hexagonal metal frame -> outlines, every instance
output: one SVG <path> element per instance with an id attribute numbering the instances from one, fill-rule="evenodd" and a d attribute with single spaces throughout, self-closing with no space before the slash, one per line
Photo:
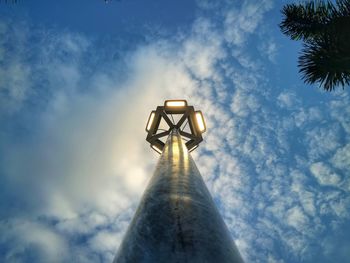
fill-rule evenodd
<path id="1" fill-rule="evenodd" d="M 158 106 L 155 111 L 152 111 L 146 125 L 149 123 L 152 113 L 155 114 L 151 125 L 149 130 L 146 129 L 147 135 L 146 140 L 152 145 L 156 147 L 162 152 L 165 144 L 160 139 L 163 137 L 168 136 L 173 129 L 177 129 L 181 136 L 188 138 L 189 140 L 185 143 L 189 151 L 194 150 L 199 143 L 203 141 L 202 132 L 200 132 L 195 116 L 195 111 L 193 106 L 188 106 L 186 101 L 186 106 L 180 107 L 174 107 Z M 163 132 L 157 133 L 162 119 L 168 124 L 169 128 L 168 130 Z M 168 114 L 182 114 L 182 116 L 177 123 L 173 123 L 168 116 Z M 191 133 L 186 132 L 180 129 L 182 125 L 187 119 Z"/>

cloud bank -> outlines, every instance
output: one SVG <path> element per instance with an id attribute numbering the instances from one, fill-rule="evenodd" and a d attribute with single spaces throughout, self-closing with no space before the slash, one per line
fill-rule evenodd
<path id="1" fill-rule="evenodd" d="M 197 19 L 188 32 L 176 34 L 170 38 L 152 37 L 147 41 L 114 57 L 113 42 L 101 49 L 96 40 L 74 32 L 49 31 L 7 21 L 1 21 L 0 65 L 0 131 L 1 219 L 0 258 L 5 262 L 111 262 L 154 167 L 157 157 L 145 142 L 144 127 L 150 110 L 168 98 L 185 98 L 193 105 L 204 112 L 207 124 L 205 140 L 194 154 L 198 166 L 246 262 L 312 262 L 316 257 L 321 262 L 327 262 L 337 254 L 344 258 L 350 256 L 344 247 L 330 245 L 339 242 L 340 233 L 349 219 L 350 196 L 349 161 L 350 108 L 348 91 L 328 95 L 314 90 L 312 101 L 300 90 L 290 87 L 281 87 L 273 82 L 273 76 L 279 67 L 277 41 L 268 32 L 270 24 L 263 22 L 276 5 L 271 1 L 232 3 L 218 3 L 214 1 L 200 1 Z M 343 244 L 348 244 L 350 240 L 345 238 Z"/>

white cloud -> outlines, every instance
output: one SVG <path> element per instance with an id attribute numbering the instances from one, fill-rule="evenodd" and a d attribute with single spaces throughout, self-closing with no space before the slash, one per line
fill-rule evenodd
<path id="1" fill-rule="evenodd" d="M 307 216 L 306 217 L 304 213 L 299 207 L 295 206 L 287 210 L 286 215 L 286 219 L 288 224 L 296 229 L 301 232 L 302 231 L 306 228 L 309 223 L 308 217 Z"/>
<path id="2" fill-rule="evenodd" d="M 214 66 L 217 60 L 224 57 L 224 51 L 221 45 L 222 43 L 220 35 L 216 33 L 214 26 L 211 22 L 205 19 L 198 19 L 195 23 L 193 27 L 193 36 L 185 40 L 183 44 L 183 60 L 188 69 L 197 77 L 201 79 L 212 77 Z"/>
<path id="3" fill-rule="evenodd" d="M 11 220 L 6 223 L 2 223 L 0 227 L 2 235 L 0 239 L 0 245 L 12 246 L 10 253 L 5 254 L 4 260 L 7 262 L 22 262 L 30 259 L 31 255 L 41 261 L 38 262 L 61 262 L 67 257 L 65 252 L 67 248 L 66 241 L 64 238 L 52 229 L 36 222 L 24 220 Z M 35 256 L 36 252 L 39 256 Z"/>
<path id="4" fill-rule="evenodd" d="M 297 98 L 295 93 L 294 93 L 290 91 L 285 91 L 287 92 L 283 92 L 277 96 L 279 106 L 289 108 L 289 109 L 293 107 L 297 107 L 301 104 L 300 103 Z"/>
<path id="5" fill-rule="evenodd" d="M 311 146 L 308 151 L 310 160 L 316 160 L 331 153 L 340 146 L 340 126 L 336 123 L 332 123 L 331 127 L 319 127 L 308 130 L 306 133 L 305 141 Z"/>
<path id="6" fill-rule="evenodd" d="M 272 255 L 270 253 L 268 256 L 267 262 L 270 263 L 284 263 L 285 261 L 277 259 Z"/>
<path id="7" fill-rule="evenodd" d="M 339 147 L 335 153 L 331 160 L 332 163 L 336 168 L 341 169 L 346 171 L 350 171 L 350 144 L 348 144 L 343 147 Z"/>
<path id="8" fill-rule="evenodd" d="M 341 177 L 335 173 L 331 171 L 331 170 L 326 164 L 319 162 L 315 163 L 313 163 L 310 167 L 310 169 L 312 173 L 320 184 L 323 185 L 334 186 L 338 186 L 341 180 Z"/>
<path id="9" fill-rule="evenodd" d="M 93 238 L 91 238 L 89 242 L 91 246 L 92 247 L 96 250 L 101 252 L 103 258 L 102 262 L 112 262 L 115 256 L 116 250 L 116 249 L 119 245 L 122 238 L 123 237 L 121 232 L 117 231 L 105 230 L 106 231 L 101 231 L 96 234 Z"/>
<path id="10" fill-rule="evenodd" d="M 276 58 L 278 50 L 277 46 L 275 42 L 276 41 L 271 40 L 268 42 L 262 42 L 261 47 L 260 45 L 259 49 L 263 55 L 264 54 L 271 62 L 275 63 L 276 62 Z"/>
<path id="11" fill-rule="evenodd" d="M 272 8 L 272 1 L 261 1 L 258 3 L 254 1 L 243 1 L 240 7 L 225 9 L 224 32 L 225 38 L 227 42 L 240 46 L 247 41 L 247 37 L 257 29 L 261 20 L 266 12 Z"/>

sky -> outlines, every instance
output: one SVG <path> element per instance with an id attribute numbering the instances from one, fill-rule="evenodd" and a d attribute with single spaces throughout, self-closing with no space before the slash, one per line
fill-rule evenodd
<path id="1" fill-rule="evenodd" d="M 216 0 L 122 0 L 106 3 L 102 0 L 22 1 L 12 4 L 0 1 L 0 262 L 85 262 L 111 262 L 156 165 L 158 156 L 145 141 L 145 127 L 150 112 L 167 99 L 185 99 L 204 114 L 207 126 L 203 142 L 192 155 L 246 263 L 350 262 L 350 96 L 348 88 L 326 93 L 316 85 L 306 85 L 301 81 L 296 64 L 302 44 L 290 40 L 280 33 L 281 7 L 292 1 Z"/>

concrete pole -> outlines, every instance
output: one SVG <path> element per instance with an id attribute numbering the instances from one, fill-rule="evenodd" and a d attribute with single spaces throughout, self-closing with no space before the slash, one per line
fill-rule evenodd
<path id="1" fill-rule="evenodd" d="M 113 263 L 164 263 L 243 263 L 242 259 L 223 220 L 220 215 L 210 194 L 194 162 L 176 129 L 168 137 L 165 147 L 158 163 L 154 174 L 142 198 L 141 202 L 122 242 Z"/>

